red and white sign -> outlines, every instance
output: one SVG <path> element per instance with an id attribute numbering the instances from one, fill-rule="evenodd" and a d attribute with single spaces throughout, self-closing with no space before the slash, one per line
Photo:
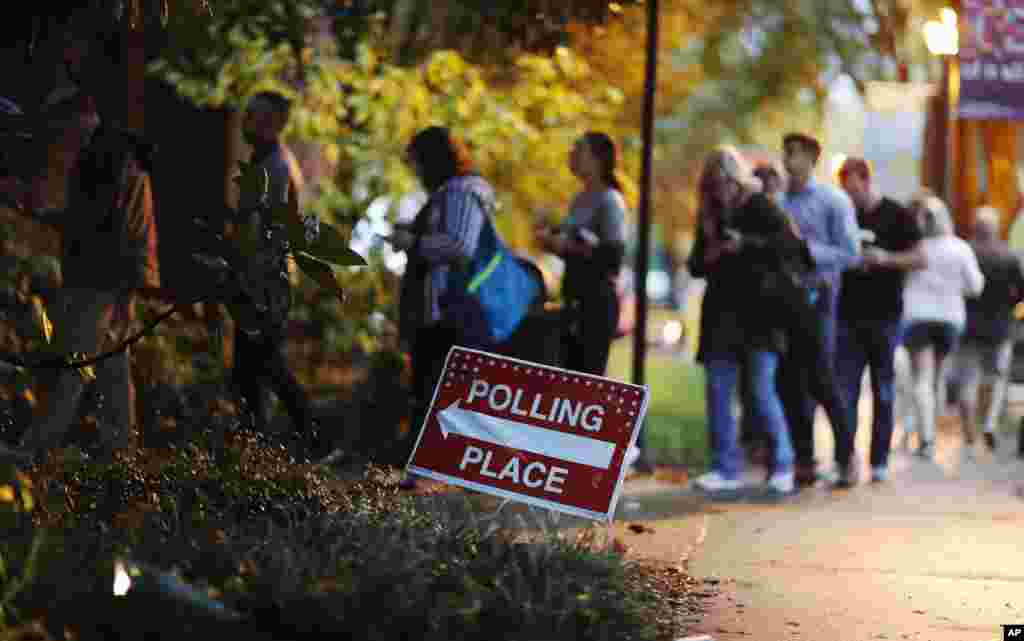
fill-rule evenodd
<path id="1" fill-rule="evenodd" d="M 596 520 L 611 521 L 622 483 L 624 455 L 634 443 L 646 410 L 649 388 L 456 346 L 449 352 L 426 419 L 407 467 L 409 472 L 493 495 Z"/>

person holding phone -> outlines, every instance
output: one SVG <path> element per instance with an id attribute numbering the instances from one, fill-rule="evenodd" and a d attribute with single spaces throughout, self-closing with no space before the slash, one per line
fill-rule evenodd
<path id="1" fill-rule="evenodd" d="M 453 267 L 471 261 L 476 251 L 486 219 L 498 207 L 493 187 L 476 172 L 466 145 L 446 127 L 429 127 L 416 134 L 407 147 L 406 160 L 427 191 L 428 200 L 410 225 L 396 225 L 393 233 L 386 238 L 396 250 L 407 252 L 407 262 L 399 296 L 399 332 L 402 345 L 411 354 L 412 382 L 412 427 L 417 431 L 424 419 L 447 354 L 452 346 L 463 341 L 463 328 L 450 316 L 443 303 L 449 287 L 449 276 Z M 416 484 L 413 476 L 402 481 L 402 489 L 413 489 Z"/>
<path id="2" fill-rule="evenodd" d="M 765 491 L 769 496 L 782 497 L 795 492 L 794 452 L 782 403 L 775 382 L 781 354 L 786 350 L 793 321 L 792 291 L 800 292 L 796 284 L 786 285 L 812 266 L 808 248 L 796 233 L 794 224 L 776 202 L 761 192 L 761 185 L 734 147 L 719 147 L 706 157 L 698 186 L 698 224 L 695 244 L 686 264 L 693 276 L 708 281 L 701 309 L 698 361 L 705 367 L 708 426 L 712 452 L 712 470 L 693 481 L 696 487 L 714 497 L 744 489 L 742 472 L 743 458 L 738 445 L 736 423 L 732 403 L 740 374 L 746 377 L 752 418 L 770 439 L 772 459 Z"/>
<path id="3" fill-rule="evenodd" d="M 926 266 L 925 258 L 920 249 L 922 233 L 911 213 L 899 203 L 878 193 L 873 184 L 870 166 L 863 158 L 850 157 L 844 162 L 839 172 L 840 184 L 855 205 L 864 261 L 861 267 L 843 271 L 838 308 L 836 369 L 847 400 L 852 442 L 858 425 L 858 408 L 864 370 L 870 369 L 873 406 L 870 462 L 873 482 L 883 482 L 887 477 L 888 462 L 895 418 L 894 407 L 896 383 L 895 354 L 902 335 L 903 293 L 907 273 Z M 858 480 L 858 470 L 855 460 L 837 468 L 834 484 L 840 488 L 852 487 Z"/>
<path id="4" fill-rule="evenodd" d="M 565 261 L 562 294 L 565 304 L 567 327 L 564 349 L 566 367 L 572 370 L 599 375 L 605 374 L 612 341 L 617 331 L 620 312 L 616 284 L 624 259 L 626 239 L 626 207 L 620 183 L 616 175 L 618 150 L 611 138 L 602 132 L 588 132 L 576 141 L 569 156 L 569 168 L 583 184 L 583 189 L 573 199 L 568 217 L 559 225 L 552 227 L 541 225 L 536 230 L 536 240 L 542 248 L 557 255 Z"/>
<path id="5" fill-rule="evenodd" d="M 597 375 L 605 375 L 612 342 L 619 333 L 621 312 L 618 283 L 624 259 L 626 242 L 626 204 L 617 174 L 618 150 L 613 140 L 605 132 L 590 131 L 577 139 L 569 155 L 569 168 L 584 186 L 572 200 L 568 216 L 557 226 L 537 225 L 534 236 L 541 248 L 557 255 L 566 263 L 561 289 L 564 305 L 563 355 L 565 368 Z M 638 472 L 650 472 L 653 468 L 644 451 L 644 436 L 642 432 L 629 456 L 632 469 Z"/>

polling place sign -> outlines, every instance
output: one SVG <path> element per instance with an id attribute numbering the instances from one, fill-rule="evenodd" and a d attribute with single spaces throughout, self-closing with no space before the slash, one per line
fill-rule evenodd
<path id="1" fill-rule="evenodd" d="M 594 520 L 611 521 L 622 483 L 624 456 L 636 438 L 646 410 L 649 388 L 456 346 L 449 352 L 428 413 L 407 467 L 409 472 L 482 492 Z"/>

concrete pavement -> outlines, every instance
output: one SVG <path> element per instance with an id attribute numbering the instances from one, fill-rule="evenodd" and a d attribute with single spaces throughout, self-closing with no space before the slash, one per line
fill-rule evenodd
<path id="1" fill-rule="evenodd" d="M 997 455 L 964 456 L 956 419 L 942 421 L 936 462 L 927 462 L 894 450 L 889 483 L 865 484 L 843 493 L 816 486 L 784 504 L 708 503 L 687 489 L 646 480 L 629 483 L 617 516 L 616 531 L 634 555 L 680 564 L 693 576 L 707 578 L 706 615 L 686 633 L 708 633 L 715 641 L 760 640 L 868 641 L 878 639 L 905 639 L 917 641 L 990 641 L 1002 639 L 1001 624 L 1024 623 L 1024 462 L 1015 458 L 1016 435 L 1004 437 Z M 830 461 L 831 438 L 826 424 L 818 424 L 818 458 Z M 858 452 L 868 452 L 869 429 L 858 432 Z M 640 535 L 627 528 L 632 522 L 647 526 Z M 763 470 L 749 470 L 751 481 L 763 480 Z M 861 477 L 868 478 L 866 461 Z"/>
<path id="2" fill-rule="evenodd" d="M 626 482 L 611 531 L 627 547 L 629 556 L 672 564 L 703 580 L 702 601 L 684 636 L 705 633 L 716 641 L 871 641 L 879 639 L 922 641 L 1001 641 L 1001 624 L 1024 624 L 1024 462 L 1016 458 L 1017 434 L 1003 434 L 998 452 L 992 456 L 979 447 L 971 457 L 963 447 L 956 417 L 940 420 L 936 461 L 924 461 L 894 446 L 888 483 L 867 484 L 870 429 L 862 426 L 856 439 L 864 483 L 849 491 L 835 492 L 818 485 L 779 505 L 752 502 L 712 503 L 685 485 L 645 476 Z M 423 506 L 445 510 L 447 518 L 489 519 L 500 527 L 576 529 L 589 523 L 564 515 L 553 521 L 548 513 L 511 503 L 495 515 L 498 500 L 480 495 L 461 498 L 449 494 L 424 498 Z M 818 460 L 831 461 L 831 431 L 823 420 L 816 426 Z M 764 469 L 748 469 L 748 481 L 763 482 Z M 871 415 L 865 405 L 862 421 Z"/>

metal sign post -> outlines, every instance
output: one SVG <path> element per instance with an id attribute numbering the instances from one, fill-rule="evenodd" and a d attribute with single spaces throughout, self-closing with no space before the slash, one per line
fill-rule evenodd
<path id="1" fill-rule="evenodd" d="M 638 247 L 635 270 L 636 302 L 636 314 L 637 322 L 634 335 L 632 379 L 635 384 L 643 386 L 645 382 L 644 366 L 646 357 L 648 306 L 647 279 L 651 238 L 651 195 L 653 176 L 654 116 L 655 112 L 656 78 L 658 51 L 658 0 L 647 0 L 647 48 L 642 130 L 643 144 L 642 171 L 638 212 Z M 639 447 L 645 450 L 645 439 L 641 435 Z"/>

